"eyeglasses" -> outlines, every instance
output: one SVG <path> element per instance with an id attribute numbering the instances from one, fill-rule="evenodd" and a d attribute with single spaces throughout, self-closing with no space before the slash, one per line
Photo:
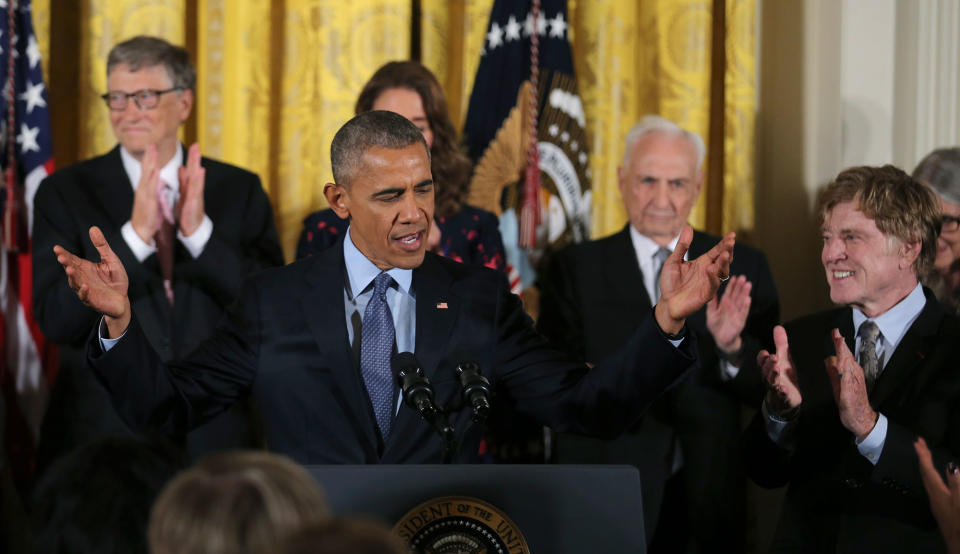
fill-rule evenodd
<path id="1" fill-rule="evenodd" d="M 945 215 L 941 215 L 941 232 L 947 232 L 951 233 L 960 230 L 960 217 Z"/>
<path id="2" fill-rule="evenodd" d="M 132 97 L 137 107 L 142 110 L 155 108 L 158 104 L 162 95 L 171 92 L 183 90 L 183 87 L 175 87 L 165 90 L 147 89 L 139 90 L 132 93 L 127 93 L 120 91 L 110 91 L 101 96 L 111 111 L 121 111 L 125 110 L 128 104 L 128 100 Z"/>

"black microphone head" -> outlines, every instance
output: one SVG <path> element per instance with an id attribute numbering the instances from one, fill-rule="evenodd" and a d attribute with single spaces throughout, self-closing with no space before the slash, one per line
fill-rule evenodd
<path id="1" fill-rule="evenodd" d="M 400 352 L 393 355 L 391 361 L 391 368 L 396 378 L 400 383 L 401 388 L 404 388 L 403 380 L 405 376 L 419 374 L 421 374 L 420 365 L 414 354 L 410 352 Z"/>
<path id="2" fill-rule="evenodd" d="M 395 372 L 402 368 L 418 368 L 420 365 L 414 354 L 410 352 L 398 352 L 392 356 L 391 363 L 391 367 Z"/>

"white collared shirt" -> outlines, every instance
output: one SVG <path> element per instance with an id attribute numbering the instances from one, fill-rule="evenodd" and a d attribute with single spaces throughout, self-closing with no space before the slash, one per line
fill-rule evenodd
<path id="1" fill-rule="evenodd" d="M 657 271 L 655 256 L 657 252 L 661 247 L 658 243 L 640 233 L 631 225 L 629 225 L 630 233 L 632 242 L 644 281 L 644 285 L 650 299 L 651 305 L 657 304 L 657 295 L 658 283 L 656 283 Z M 666 247 L 672 252 L 676 247 L 679 240 L 679 233 Z M 687 254 L 684 254 L 684 260 L 687 260 Z"/>
<path id="2" fill-rule="evenodd" d="M 178 230 L 177 237 L 184 245 L 193 258 L 197 258 L 203 251 L 212 234 L 213 223 L 205 213 L 203 220 L 195 232 L 188 237 Z M 173 191 L 171 206 L 175 205 L 179 195 L 179 170 L 183 163 L 183 155 L 182 146 L 178 143 L 174 156 L 160 169 L 160 179 L 170 187 Z M 137 259 L 140 263 L 156 251 L 155 244 L 148 243 L 142 240 L 133 228 L 132 223 L 128 220 L 121 228 L 121 234 L 124 240 Z M 142 175 L 142 164 L 121 145 L 120 154 L 124 170 L 132 185 L 135 192 Z"/>

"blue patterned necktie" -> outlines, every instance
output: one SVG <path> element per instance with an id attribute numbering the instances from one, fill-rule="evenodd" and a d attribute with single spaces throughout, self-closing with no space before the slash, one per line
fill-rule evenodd
<path id="1" fill-rule="evenodd" d="M 382 272 L 375 278 L 373 295 L 367 304 L 362 322 L 361 335 L 361 351 L 360 355 L 361 373 L 371 401 L 381 436 L 385 441 L 391 430 L 395 400 L 393 379 L 390 362 L 395 340 L 395 331 L 392 316 L 386 298 L 386 289 L 395 282 L 387 273 Z"/>

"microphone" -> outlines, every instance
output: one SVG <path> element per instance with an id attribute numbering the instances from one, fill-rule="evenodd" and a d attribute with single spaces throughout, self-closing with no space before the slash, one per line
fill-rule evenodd
<path id="1" fill-rule="evenodd" d="M 469 404 L 473 411 L 473 420 L 478 423 L 482 422 L 488 417 L 491 407 L 491 392 L 489 380 L 480 373 L 479 366 L 476 362 L 462 362 L 455 370 L 460 380 L 464 402 Z"/>
<path id="2" fill-rule="evenodd" d="M 419 363 L 412 352 L 401 352 L 392 357 L 391 365 L 402 393 L 404 403 L 415 410 L 428 422 L 433 423 L 437 415 L 437 409 L 434 402 L 434 391 L 432 385 L 424 375 Z"/>

